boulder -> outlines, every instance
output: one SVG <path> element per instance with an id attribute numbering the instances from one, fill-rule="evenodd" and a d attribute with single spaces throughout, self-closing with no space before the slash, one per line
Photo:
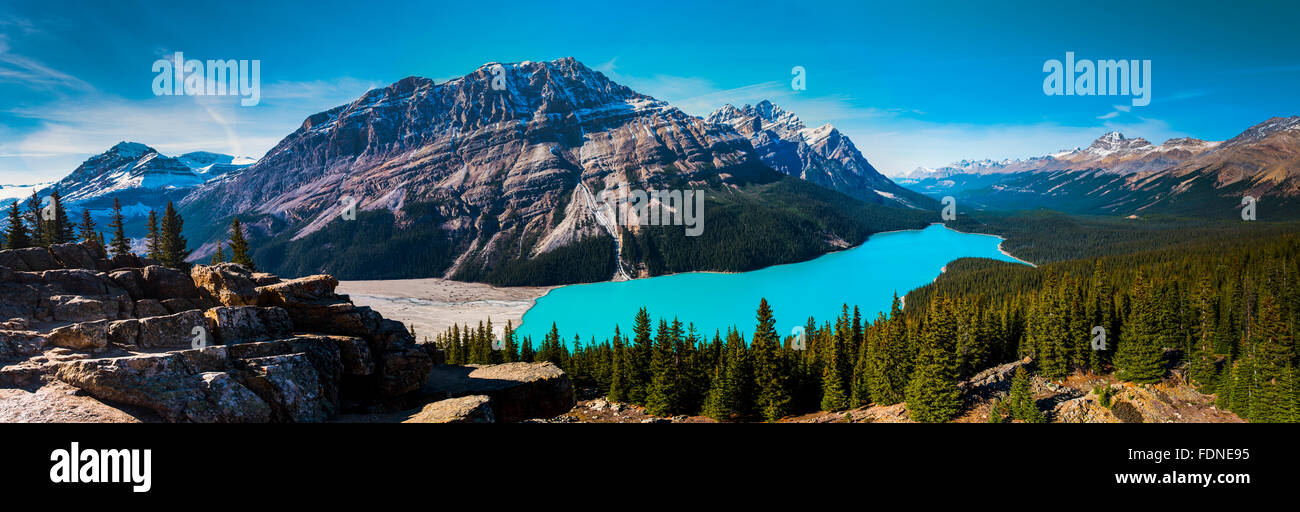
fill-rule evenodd
<path id="1" fill-rule="evenodd" d="M 38 320 L 38 308 L 41 302 L 41 295 L 37 288 L 29 284 L 16 282 L 12 280 L 0 281 L 0 318 L 20 318 L 25 320 Z"/>
<path id="2" fill-rule="evenodd" d="M 317 405 L 324 416 L 331 417 L 339 411 L 342 382 L 342 366 L 340 352 L 335 341 L 318 337 L 306 336 L 268 342 L 261 342 L 232 345 L 223 345 L 234 365 L 243 370 L 239 374 L 241 381 L 257 392 L 265 400 L 274 405 L 277 395 L 266 392 L 269 388 L 263 385 L 251 383 L 248 377 L 260 375 L 261 369 L 251 368 L 248 361 L 261 360 L 270 357 L 295 355 L 305 359 L 315 371 L 310 374 L 314 380 L 303 380 L 297 386 L 312 386 Z M 353 390 L 353 395 L 360 393 L 364 394 L 364 390 Z M 294 416 L 281 414 L 281 420 Z M 306 378 L 306 372 L 297 375 Z"/>
<path id="3" fill-rule="evenodd" d="M 48 338 L 35 331 L 17 330 L 0 330 L 0 361 L 15 360 L 26 358 L 41 353 L 48 344 Z"/>
<path id="4" fill-rule="evenodd" d="M 211 354 L 186 354 L 191 351 L 72 361 L 55 363 L 53 378 L 83 390 L 100 399 L 138 406 L 152 410 L 164 419 L 173 422 L 220 422 L 265 421 L 269 418 L 269 406 L 239 382 L 212 374 L 221 372 L 215 368 L 204 368 L 205 363 L 224 361 L 216 349 Z"/>
<path id="5" fill-rule="evenodd" d="M 568 376 L 554 364 L 548 363 L 512 363 L 482 366 L 476 365 L 463 366 L 449 365 L 438 366 L 430 372 L 421 392 L 430 397 L 460 397 L 474 395 L 486 395 L 490 397 L 496 420 L 500 422 L 516 422 L 532 418 L 548 418 L 558 416 L 571 410 L 576 403 L 573 387 Z"/>
<path id="6" fill-rule="evenodd" d="M 329 418 L 329 409 L 321 392 L 321 386 L 318 374 L 305 353 L 283 355 L 253 358 L 241 360 L 244 369 L 249 375 L 243 380 L 255 393 L 271 404 L 273 418 L 280 421 L 303 422 L 319 422 Z"/>
<path id="7" fill-rule="evenodd" d="M 442 400 L 425 405 L 422 409 L 408 418 L 402 423 L 495 423 L 495 418 L 490 404 L 491 398 L 485 395 L 472 395 L 464 397 Z"/>
<path id="8" fill-rule="evenodd" d="M 125 254 L 117 254 L 108 259 L 109 268 L 113 270 L 128 268 L 135 268 L 137 269 L 145 266 L 137 255 L 129 253 Z"/>
<path id="9" fill-rule="evenodd" d="M 209 309 L 203 313 L 213 334 L 218 343 L 231 344 L 270 340 L 290 336 L 294 327 L 286 311 L 278 307 L 255 307 L 251 306 L 229 307 L 223 306 Z"/>
<path id="10" fill-rule="evenodd" d="M 76 295 L 56 295 L 48 297 L 48 306 L 50 314 L 55 321 L 83 322 L 106 319 L 111 320 L 117 318 L 119 306 L 116 302 L 106 303 L 105 301 L 92 299 Z"/>
<path id="11" fill-rule="evenodd" d="M 146 297 L 161 300 L 184 298 L 198 298 L 198 293 L 191 278 L 183 272 L 157 265 L 153 265 L 142 268 L 141 274 L 144 284 L 144 292 Z"/>
<path id="12" fill-rule="evenodd" d="M 69 243 L 65 244 L 54 244 L 49 246 L 48 251 L 61 267 L 69 269 L 79 269 L 100 270 L 96 262 L 99 256 L 97 251 L 88 244 Z"/>
<path id="13" fill-rule="evenodd" d="M 4 267 L 9 269 L 12 271 L 28 271 L 30 270 L 23 259 L 19 255 L 16 251 L 10 250 L 0 250 L 0 267 Z"/>
<path id="14" fill-rule="evenodd" d="M 255 306 L 258 302 L 259 293 L 256 285 L 252 278 L 252 273 L 242 266 L 234 263 L 222 263 L 215 265 L 195 265 L 191 270 L 190 275 L 201 297 L 214 303 L 226 306 Z"/>
<path id="15" fill-rule="evenodd" d="M 160 301 L 161 305 L 171 314 L 179 313 L 185 311 L 205 309 L 204 305 L 196 299 L 188 298 L 174 298 Z"/>
<path id="16" fill-rule="evenodd" d="M 44 248 L 33 247 L 29 248 L 12 250 L 23 262 L 26 270 L 36 272 L 57 269 L 59 265 L 52 255 Z"/>
<path id="17" fill-rule="evenodd" d="M 0 323 L 0 329 L 7 330 L 26 330 L 30 325 L 27 319 L 19 317 L 17 318 L 11 318 L 8 320 Z"/>
<path id="18" fill-rule="evenodd" d="M 137 301 L 146 297 L 145 293 L 145 283 L 141 271 L 135 268 L 112 271 L 108 274 L 109 278 L 119 287 L 125 290 L 133 300 Z"/>
<path id="19" fill-rule="evenodd" d="M 280 283 L 282 280 L 277 276 L 273 274 L 260 272 L 252 272 L 251 278 L 257 287 Z"/>
<path id="20" fill-rule="evenodd" d="M 134 346 L 138 344 L 140 329 L 140 324 L 138 320 L 134 319 L 112 321 L 108 325 L 108 342 L 120 345 Z"/>
<path id="21" fill-rule="evenodd" d="M 144 318 L 158 316 L 164 316 L 170 314 L 168 310 L 158 301 L 154 299 L 141 299 L 134 302 L 134 315 L 138 318 Z"/>
<path id="22" fill-rule="evenodd" d="M 55 381 L 34 391 L 14 388 L 0 389 L 0 423 L 138 423 L 142 421 L 137 415 L 106 404 L 90 396 L 77 392 L 77 389 L 64 383 Z"/>
<path id="23" fill-rule="evenodd" d="M 54 346 L 67 348 L 75 350 L 93 350 L 105 348 L 108 343 L 109 322 L 105 320 L 78 323 L 54 329 L 48 336 L 49 343 Z"/>
<path id="24" fill-rule="evenodd" d="M 139 320 L 139 332 L 138 345 L 143 348 L 190 348 L 195 337 L 194 331 L 195 327 L 202 327 L 204 338 L 209 345 L 214 344 L 207 322 L 202 311 L 196 310 L 191 310 L 171 315 L 144 318 Z"/>
<path id="25" fill-rule="evenodd" d="M 399 349 L 392 349 L 378 353 L 377 361 L 378 389 L 381 395 L 387 397 L 394 397 L 414 391 L 419 390 L 426 381 L 429 373 L 433 367 L 432 360 L 424 350 L 418 347 L 413 346 Z M 371 351 L 375 349 L 371 344 Z"/>
<path id="26" fill-rule="evenodd" d="M 334 292 L 338 284 L 337 278 L 327 275 L 314 275 L 263 286 L 257 288 L 259 295 L 259 305 L 268 306 L 291 306 L 297 303 L 313 303 L 323 300 L 331 300 L 339 298 Z"/>

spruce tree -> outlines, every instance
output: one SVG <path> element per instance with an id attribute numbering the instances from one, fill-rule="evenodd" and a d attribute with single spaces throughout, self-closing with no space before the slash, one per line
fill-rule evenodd
<path id="1" fill-rule="evenodd" d="M 233 219 L 230 230 L 231 263 L 239 264 L 252 271 L 256 271 L 257 268 L 250 254 L 250 249 L 249 244 L 244 235 L 242 225 L 237 217 Z"/>
<path id="2" fill-rule="evenodd" d="M 223 243 L 218 240 L 216 248 L 214 252 L 210 261 L 210 265 L 216 265 L 225 262 L 225 256 L 223 250 Z"/>
<path id="3" fill-rule="evenodd" d="M 162 247 L 161 232 L 159 229 L 156 211 L 150 210 L 147 220 L 147 245 L 146 254 L 148 258 L 158 261 L 162 260 Z"/>
<path id="4" fill-rule="evenodd" d="M 46 245 L 61 244 L 70 243 L 75 241 L 75 229 L 73 225 L 69 220 L 60 194 L 56 191 L 51 194 L 52 217 L 45 223 L 44 234 L 46 237 Z"/>
<path id="5" fill-rule="evenodd" d="M 1137 383 L 1153 383 L 1159 381 L 1164 374 L 1158 303 L 1149 281 L 1143 272 L 1139 271 L 1137 275 L 1132 293 L 1132 309 L 1125 323 L 1122 337 L 1119 341 L 1115 355 L 1116 377 L 1122 380 Z"/>
<path id="6" fill-rule="evenodd" d="M 42 200 L 34 190 L 26 204 L 27 209 L 26 214 L 26 220 L 31 229 L 29 233 L 32 246 L 46 247 L 49 245 L 48 238 L 46 234 L 46 222 L 43 216 L 43 211 Z"/>
<path id="7" fill-rule="evenodd" d="M 1032 395 L 1030 379 L 1023 364 L 1017 368 L 1013 378 L 1009 398 L 1012 417 L 1028 423 L 1044 423 L 1045 419 Z"/>
<path id="8" fill-rule="evenodd" d="M 111 254 L 115 256 L 128 254 L 131 252 L 130 245 L 130 240 L 125 236 L 124 229 L 124 219 L 121 210 L 121 205 L 119 199 L 114 197 L 111 219 L 108 226 L 113 230 L 113 236 L 109 243 L 109 249 Z"/>
<path id="9" fill-rule="evenodd" d="M 78 227 L 80 237 L 83 242 L 88 242 L 99 243 L 99 237 L 89 209 L 87 208 L 82 210 L 82 220 Z"/>
<path id="10" fill-rule="evenodd" d="M 160 247 L 161 257 L 160 261 L 163 265 L 171 268 L 185 270 L 188 266 L 186 260 L 190 253 L 187 247 L 188 242 L 182 234 L 183 228 L 183 219 L 175 210 L 173 204 L 169 201 L 166 207 L 161 224 Z"/>
<path id="11" fill-rule="evenodd" d="M 775 322 L 772 311 L 765 298 L 762 298 L 756 315 L 757 325 L 752 339 L 753 369 L 755 380 L 756 406 L 767 421 L 776 421 L 790 413 L 792 399 L 789 392 L 789 376 L 786 366 L 786 362 L 781 352 L 779 337 L 775 329 Z"/>
<path id="12" fill-rule="evenodd" d="M 17 201 L 10 205 L 4 247 L 6 249 L 20 249 L 27 248 L 32 246 L 32 242 L 22 218 Z"/>
<path id="13" fill-rule="evenodd" d="M 638 310 L 634 320 L 634 336 L 632 345 L 628 347 L 627 356 L 625 362 L 628 366 L 628 388 L 627 397 L 629 402 L 640 405 L 644 405 L 648 394 L 650 381 L 650 358 L 652 349 L 651 326 L 648 311 L 643 307 Z"/>
<path id="14" fill-rule="evenodd" d="M 919 348 L 914 371 L 905 393 L 908 410 L 913 420 L 920 422 L 946 422 L 958 413 L 961 407 L 961 394 L 956 384 L 957 372 L 953 348 L 956 328 L 950 304 L 946 296 L 932 298 L 928 326 L 922 344 Z"/>

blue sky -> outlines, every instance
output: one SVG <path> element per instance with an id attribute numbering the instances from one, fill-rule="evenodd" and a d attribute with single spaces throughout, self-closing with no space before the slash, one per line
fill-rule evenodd
<path id="1" fill-rule="evenodd" d="M 797 113 L 808 125 L 835 124 L 886 174 L 897 175 L 918 166 L 938 166 L 963 158 L 1026 157 L 1086 144 L 1109 129 L 1159 142 L 1182 135 L 1222 141 L 1269 117 L 1300 114 L 1300 36 L 1296 35 L 1300 12 L 1296 2 L 1261 2 L 1242 6 L 1216 2 L 1143 3 L 1089 2 L 1087 8 L 1030 2 L 986 6 L 979 2 L 533 2 L 163 2 L 145 1 L 73 2 L 0 0 L 0 184 L 56 179 L 121 139 L 142 142 L 170 155 L 202 149 L 258 158 L 310 114 L 350 101 L 368 89 L 414 74 L 440 80 L 462 75 L 492 61 L 549 60 L 569 55 L 629 86 L 702 116 L 725 103 L 752 103 L 765 98 Z M 262 99 L 258 106 L 240 107 L 238 97 L 153 96 L 153 60 L 180 50 L 190 59 L 260 59 Z M 1132 108 L 1128 97 L 1046 96 L 1042 91 L 1044 61 L 1063 58 L 1067 50 L 1084 59 L 1151 59 L 1153 88 L 1150 106 Z M 790 69 L 796 65 L 807 69 L 807 90 L 792 91 Z"/>

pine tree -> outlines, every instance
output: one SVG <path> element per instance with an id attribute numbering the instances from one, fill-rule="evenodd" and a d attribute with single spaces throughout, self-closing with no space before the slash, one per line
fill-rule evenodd
<path id="1" fill-rule="evenodd" d="M 27 202 L 26 220 L 31 229 L 29 234 L 32 246 L 49 247 L 48 238 L 46 234 L 46 222 L 43 216 L 43 211 L 42 200 L 34 190 Z"/>
<path id="2" fill-rule="evenodd" d="M 776 421 L 790 413 L 792 399 L 789 392 L 789 376 L 786 366 L 786 362 L 781 353 L 779 337 L 775 329 L 775 322 L 772 311 L 765 298 L 762 298 L 756 315 L 757 323 L 752 340 L 753 366 L 757 395 L 756 406 L 767 421 Z"/>
<path id="3" fill-rule="evenodd" d="M 714 374 L 713 382 L 705 402 L 705 415 L 720 421 L 730 421 L 747 416 L 752 407 L 748 400 L 747 383 L 752 382 L 753 376 L 748 364 L 746 347 L 738 332 L 729 328 L 726 342 Z"/>
<path id="4" fill-rule="evenodd" d="M 169 201 L 165 209 L 161 224 L 161 257 L 160 262 L 165 266 L 177 269 L 185 269 L 189 266 L 186 262 L 190 252 L 187 248 L 187 239 L 182 235 L 183 227 L 183 220 L 174 208 L 173 204 Z"/>
<path id="5" fill-rule="evenodd" d="M 675 413 L 678 405 L 679 391 L 676 381 L 679 373 L 674 352 L 676 341 L 675 329 L 670 329 L 666 321 L 661 319 L 658 328 L 658 333 L 655 339 L 650 362 L 651 380 L 646 401 L 646 411 L 657 416 L 667 416 Z M 679 324 L 675 319 L 674 323 Z"/>
<path id="6" fill-rule="evenodd" d="M 32 241 L 25 226 L 18 206 L 18 202 L 16 201 L 10 205 L 4 249 L 20 249 L 27 248 L 32 246 Z"/>
<path id="7" fill-rule="evenodd" d="M 69 220 L 60 194 L 56 191 L 51 194 L 52 217 L 45 222 L 44 234 L 46 237 L 46 245 L 61 244 L 70 243 L 75 241 L 75 229 L 73 225 Z"/>
<path id="8" fill-rule="evenodd" d="M 1153 383 L 1159 381 L 1164 374 L 1158 303 L 1149 281 L 1143 272 L 1139 270 L 1132 293 L 1132 309 L 1129 316 L 1126 320 L 1122 338 L 1115 353 L 1116 377 L 1122 380 L 1138 383 Z"/>
<path id="9" fill-rule="evenodd" d="M 905 392 L 908 410 L 913 420 L 920 422 L 946 422 L 959 412 L 961 405 L 961 394 L 956 384 L 957 372 L 952 346 L 954 342 L 956 327 L 949 301 L 946 296 L 932 298 L 928 325 L 922 345 L 919 349 L 913 374 Z"/>
<path id="10" fill-rule="evenodd" d="M 1041 423 L 1045 422 L 1044 416 L 1033 398 L 1029 378 L 1024 366 L 1022 365 L 1017 368 L 1013 378 L 1009 398 L 1012 417 L 1028 423 Z"/>
<path id="11" fill-rule="evenodd" d="M 628 373 L 626 366 L 626 352 L 620 330 L 616 324 L 611 350 L 610 371 L 610 385 L 608 395 L 608 399 L 613 402 L 622 402 L 627 400 Z"/>
<path id="12" fill-rule="evenodd" d="M 209 264 L 212 265 L 216 265 L 221 263 L 225 261 L 225 256 L 223 250 L 223 243 L 220 241 L 218 241 L 216 247 Z"/>
<path id="13" fill-rule="evenodd" d="M 162 242 L 156 213 L 154 210 L 150 210 L 147 221 L 147 257 L 156 261 L 160 261 L 162 257 Z"/>
<path id="14" fill-rule="evenodd" d="M 89 209 L 82 209 L 82 219 L 80 224 L 78 227 L 80 232 L 79 235 L 83 242 L 88 242 L 99 243 L 99 236 L 97 232 L 91 215 Z"/>
<path id="15" fill-rule="evenodd" d="M 628 365 L 628 387 L 627 398 L 633 404 L 644 405 L 648 395 L 650 380 L 650 359 L 652 348 L 651 327 L 648 313 L 644 307 L 639 309 L 634 320 L 634 336 L 632 345 L 628 347 L 627 354 L 625 361 Z"/>
<path id="16" fill-rule="evenodd" d="M 124 219 L 121 210 L 121 205 L 118 198 L 114 198 L 111 218 L 109 226 L 113 231 L 113 237 L 109 244 L 110 253 L 115 256 L 129 254 L 130 252 L 130 240 L 125 236 L 124 229 Z"/>
<path id="17" fill-rule="evenodd" d="M 232 262 L 243 266 L 251 271 L 256 271 L 257 268 L 249 252 L 250 248 L 249 244 L 244 235 L 242 225 L 237 217 L 233 219 L 230 230 L 231 263 Z"/>

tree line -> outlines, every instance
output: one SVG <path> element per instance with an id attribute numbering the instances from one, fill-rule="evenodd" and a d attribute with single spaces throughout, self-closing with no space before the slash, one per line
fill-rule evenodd
<path id="1" fill-rule="evenodd" d="M 0 232 L 0 247 L 7 249 L 21 249 L 79 242 L 92 244 L 101 249 L 106 257 L 132 254 L 132 239 L 126 236 L 124 228 L 125 221 L 120 201 L 114 197 L 108 228 L 112 231 L 112 238 L 106 242 L 103 232 L 99 232 L 89 209 L 82 209 L 80 223 L 75 224 L 70 221 L 63 199 L 57 190 L 49 195 L 49 205 L 45 203 L 35 191 L 22 207 L 17 200 L 8 207 L 7 220 Z M 184 220 L 169 200 L 160 219 L 156 210 L 149 210 L 144 255 L 169 268 L 187 269 L 189 265 L 186 261 L 191 252 L 183 232 Z M 229 246 L 232 252 L 231 261 L 255 269 L 248 244 L 239 221 L 236 217 L 232 222 Z M 223 242 L 219 241 L 211 263 L 225 261 Z"/>
<path id="2" fill-rule="evenodd" d="M 630 335 L 615 328 L 612 337 L 563 340 L 555 324 L 534 351 L 531 339 L 518 340 L 508 324 L 501 341 L 493 337 L 491 326 L 455 327 L 435 336 L 451 363 L 494 363 L 516 361 L 553 361 L 580 385 L 593 388 L 613 400 L 642 405 L 655 415 L 702 414 L 724 421 L 775 420 L 793 414 L 905 402 L 912 419 L 929 422 L 948 421 L 963 413 L 963 396 L 957 384 L 982 370 L 1030 356 L 1033 374 L 1059 380 L 1080 371 L 1141 385 L 1172 378 L 1185 379 L 1205 393 L 1215 393 L 1218 406 L 1251 421 L 1300 422 L 1300 382 L 1294 334 L 1300 314 L 1300 238 L 1289 235 L 1242 239 L 1225 249 L 1220 240 L 1165 250 L 1069 261 L 1037 268 L 999 263 L 954 276 L 952 270 L 934 283 L 908 296 L 906 312 L 897 296 L 889 312 L 869 321 L 845 304 L 835 320 L 820 324 L 808 318 L 803 339 L 778 336 L 772 310 L 763 299 L 757 309 L 755 330 L 748 341 L 734 329 L 704 337 L 678 319 L 653 321 L 643 308 L 635 317 Z M 1028 373 L 1021 369 L 1013 380 L 1012 394 L 995 405 L 992 420 L 1046 421 L 1029 394 Z M 985 280 L 1003 270 L 1018 276 L 1006 287 L 971 286 L 968 279 Z M 1105 331 L 1104 350 L 1093 350 L 1098 326 Z"/>

